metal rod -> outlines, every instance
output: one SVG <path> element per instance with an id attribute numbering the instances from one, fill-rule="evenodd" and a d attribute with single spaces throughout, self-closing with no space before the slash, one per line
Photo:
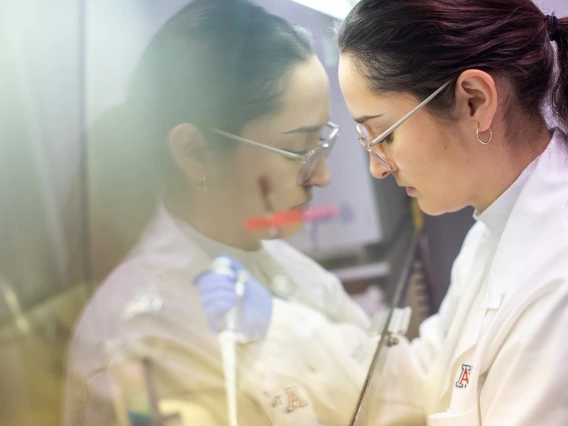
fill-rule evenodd
<path id="1" fill-rule="evenodd" d="M 393 315 L 394 309 L 397 308 L 401 301 L 400 300 L 404 293 L 411 276 L 412 266 L 416 257 L 418 246 L 419 234 L 415 233 L 412 238 L 407 256 L 405 260 L 403 269 L 392 299 L 389 314 L 383 328 L 381 336 L 376 349 L 360 394 L 351 420 L 348 426 L 355 426 L 359 418 L 363 404 L 368 392 L 381 357 L 387 353 L 382 350 L 384 346 L 389 344 L 387 340 L 389 326 Z"/>

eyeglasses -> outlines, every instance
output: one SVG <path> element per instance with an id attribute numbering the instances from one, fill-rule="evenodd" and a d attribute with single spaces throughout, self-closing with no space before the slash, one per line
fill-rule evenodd
<path id="1" fill-rule="evenodd" d="M 384 142 L 388 136 L 433 99 L 454 80 L 450 80 L 438 89 L 416 107 L 379 136 L 372 140 L 368 131 L 363 125 L 357 124 L 356 129 L 358 135 L 358 139 L 362 146 L 371 154 L 381 161 L 389 171 L 393 171 L 393 168 L 388 161 L 384 152 L 380 144 Z"/>
<path id="2" fill-rule="evenodd" d="M 321 132 L 319 145 L 305 154 L 299 154 L 265 145 L 213 128 L 208 128 L 213 132 L 234 140 L 242 142 L 273 152 L 281 155 L 289 159 L 294 160 L 301 161 L 301 165 L 297 179 L 297 184 L 300 186 L 304 185 L 316 171 L 322 159 L 328 156 L 336 140 L 340 130 L 339 126 L 329 121 Z"/>

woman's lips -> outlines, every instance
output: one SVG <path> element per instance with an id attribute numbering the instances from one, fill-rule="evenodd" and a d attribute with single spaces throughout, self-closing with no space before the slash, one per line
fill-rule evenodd
<path id="1" fill-rule="evenodd" d="M 292 208 L 291 210 L 296 211 L 303 213 L 304 213 L 308 210 L 309 206 L 307 202 L 293 207 Z"/>

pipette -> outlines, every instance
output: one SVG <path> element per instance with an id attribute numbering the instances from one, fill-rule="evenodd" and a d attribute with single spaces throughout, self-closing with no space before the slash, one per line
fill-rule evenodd
<path id="1" fill-rule="evenodd" d="M 221 350 L 225 383 L 225 388 L 227 400 L 228 420 L 230 426 L 238 426 L 237 413 L 237 363 L 236 348 L 239 337 L 237 330 L 236 331 L 239 309 L 238 303 L 226 314 L 227 324 L 227 328 L 218 334 L 218 339 Z M 231 260 L 225 257 L 217 257 L 212 264 L 212 271 L 216 273 L 225 275 L 235 278 L 235 273 L 231 267 Z M 243 269 L 238 275 L 235 285 L 235 291 L 240 300 L 244 294 L 245 288 L 245 283 L 248 278 L 248 273 Z"/>

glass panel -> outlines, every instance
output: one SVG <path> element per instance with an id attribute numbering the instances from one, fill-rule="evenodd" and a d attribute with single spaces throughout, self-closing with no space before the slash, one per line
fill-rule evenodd
<path id="1" fill-rule="evenodd" d="M 82 206 L 80 198 L 69 198 L 72 187 L 81 185 L 81 180 L 76 178 L 82 154 L 80 142 L 83 129 L 82 44 L 82 4 L 75 0 L 65 0 L 51 3 L 33 1 L 3 2 L 0 17 L 0 49 L 2 53 L 2 80 L 0 87 L 2 108 L 0 130 L 0 423 L 8 426 L 29 425 L 61 425 L 62 388 L 64 380 L 66 345 L 86 298 L 83 241 L 81 226 Z"/>
<path id="2" fill-rule="evenodd" d="M 0 141 L 0 425 L 43 425 L 277 425 L 294 424 L 349 425 L 368 374 L 374 356 L 392 303 L 400 306 L 404 265 L 414 232 L 407 197 L 393 179 L 374 181 L 368 174 L 368 154 L 359 146 L 337 79 L 339 57 L 333 32 L 334 18 L 290 0 L 246 2 L 221 0 L 114 1 L 108 0 L 63 1 L 49 6 L 34 5 L 37 14 L 29 18 L 27 2 L 12 5 L 14 20 L 0 27 L 9 31 L 8 99 L 7 132 Z M 302 153 L 331 135 L 330 120 L 342 128 L 330 157 L 320 159 L 302 186 L 296 185 L 302 163 L 251 145 L 219 138 L 204 129 L 215 128 L 280 149 Z M 370 421 L 373 385 L 361 404 L 361 417 Z"/>
<path id="3" fill-rule="evenodd" d="M 389 349 L 399 343 L 399 331 L 406 333 L 406 330 L 400 330 L 392 325 L 396 323 L 397 309 L 404 307 L 406 296 L 414 268 L 417 261 L 419 235 L 415 235 L 412 239 L 400 277 L 393 294 L 389 309 L 384 312 L 383 321 L 378 324 L 381 335 L 371 362 L 350 422 L 350 426 L 360 426 L 374 424 L 373 420 L 379 418 L 378 406 L 377 402 L 380 397 L 380 392 L 384 390 L 385 373 L 384 368 L 389 356 Z"/>

